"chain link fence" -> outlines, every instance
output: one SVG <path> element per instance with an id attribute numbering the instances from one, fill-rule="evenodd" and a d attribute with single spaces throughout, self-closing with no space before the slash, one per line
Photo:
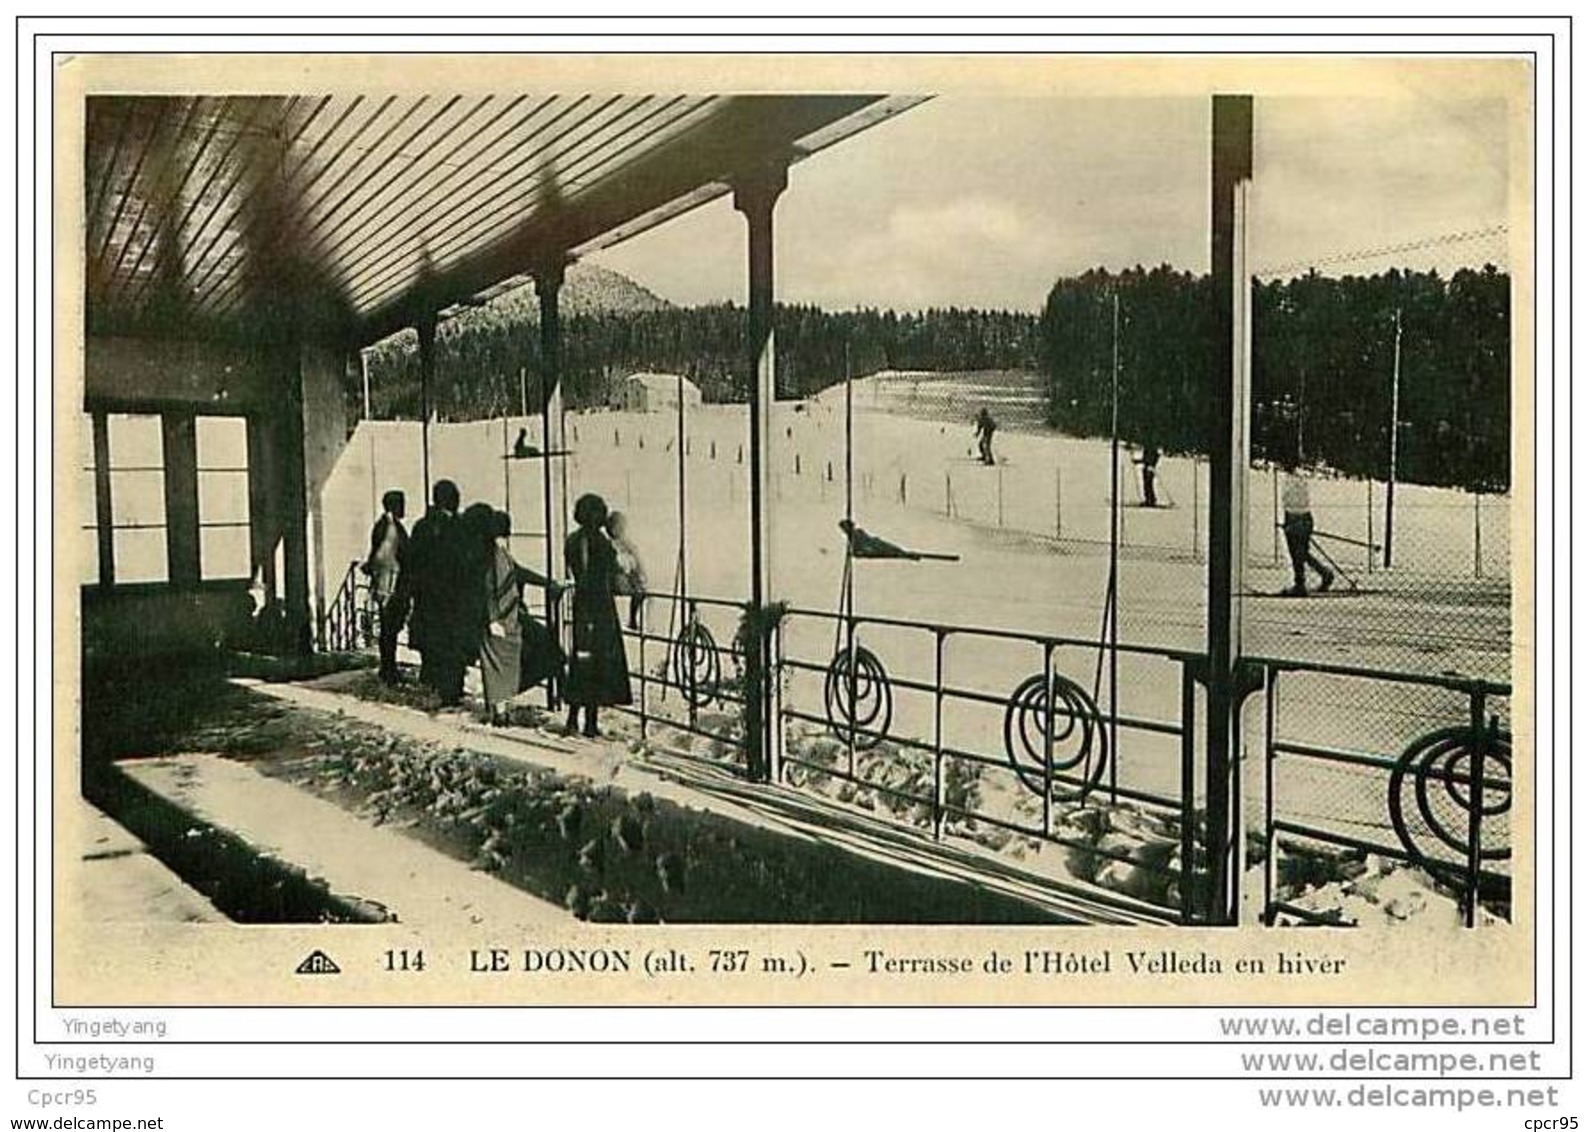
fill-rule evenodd
<path id="1" fill-rule="evenodd" d="M 1310 589 L 1331 572 L 1332 588 L 1361 612 L 1342 645 L 1364 655 L 1336 660 L 1510 679 L 1511 534 L 1511 348 L 1508 231 L 1495 225 L 1379 248 L 1327 254 L 1258 271 L 1255 282 L 1252 445 L 1264 466 L 1255 505 L 1275 527 L 1266 541 L 1267 561 L 1253 563 L 1254 590 L 1281 590 L 1294 575 L 1283 531 L 1286 486 L 1295 478 L 1305 482 L 1313 520 L 1312 563 L 1302 570 Z M 1291 610 L 1281 603 L 1258 601 L 1250 616 L 1258 650 L 1284 655 Z"/>

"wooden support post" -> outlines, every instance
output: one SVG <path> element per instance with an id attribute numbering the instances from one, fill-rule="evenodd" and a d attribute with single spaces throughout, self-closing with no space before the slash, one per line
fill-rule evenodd
<path id="1" fill-rule="evenodd" d="M 747 226 L 748 292 L 747 364 L 750 377 L 750 604 L 756 614 L 765 609 L 771 594 L 771 526 L 765 513 L 772 487 L 771 414 L 776 400 L 774 310 L 774 208 L 787 183 L 787 161 L 777 160 L 740 174 L 734 181 L 734 208 L 745 216 Z M 768 634 L 756 633 L 750 645 L 756 649 L 761 686 L 747 690 L 747 759 L 752 778 L 768 780 L 775 759 L 770 687 L 776 676 L 772 669 Z"/>
<path id="2" fill-rule="evenodd" d="M 1207 717 L 1206 840 L 1210 873 L 1208 923 L 1233 924 L 1238 918 L 1241 845 L 1238 793 L 1241 689 L 1242 611 L 1246 477 L 1249 461 L 1250 316 L 1251 285 L 1247 257 L 1248 204 L 1252 175 L 1253 102 L 1250 96 L 1219 95 L 1212 99 L 1211 185 L 1211 259 L 1215 323 L 1211 375 L 1210 500 L 1207 637 L 1208 670 Z"/>
<path id="3" fill-rule="evenodd" d="M 561 539 L 565 536 L 566 500 L 558 501 L 557 482 L 553 463 L 566 463 L 566 457 L 555 461 L 549 454 L 563 449 L 559 405 L 553 404 L 560 389 L 562 355 L 559 299 L 566 263 L 559 255 L 535 266 L 531 271 L 539 303 L 540 371 L 539 396 L 542 420 L 542 480 L 544 548 L 544 567 L 547 578 L 563 578 Z M 561 687 L 552 679 L 547 682 L 548 709 L 557 710 L 561 705 Z M 551 602 L 548 597 L 548 625 L 561 619 L 552 616 Z M 558 419 L 554 428 L 554 414 Z"/>
<path id="4" fill-rule="evenodd" d="M 170 584 L 177 588 L 189 588 L 197 585 L 201 576 L 195 419 L 192 414 L 168 412 L 162 415 L 167 553 Z"/>
<path id="5" fill-rule="evenodd" d="M 97 410 L 92 416 L 93 430 L 93 463 L 95 478 L 96 524 L 99 584 L 107 589 L 115 584 L 112 482 L 110 463 L 107 413 Z M 254 506 L 251 493 L 251 515 L 262 514 L 262 509 Z M 250 487 L 252 493 L 254 478 L 251 474 Z"/>
<path id="6" fill-rule="evenodd" d="M 435 315 L 427 313 L 418 320 L 416 327 L 419 344 L 421 411 L 421 457 L 422 487 L 425 498 L 429 500 L 432 487 L 430 467 L 430 424 L 433 413 L 434 346 L 436 329 Z"/>

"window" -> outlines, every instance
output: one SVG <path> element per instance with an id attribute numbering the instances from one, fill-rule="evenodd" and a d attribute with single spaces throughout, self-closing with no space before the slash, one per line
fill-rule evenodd
<path id="1" fill-rule="evenodd" d="M 200 576 L 205 579 L 247 579 L 251 574 L 248 450 L 246 420 L 240 417 L 198 416 L 195 422 L 197 461 Z"/>
<path id="2" fill-rule="evenodd" d="M 81 526 L 79 576 L 84 584 L 158 583 L 248 579 L 252 574 L 247 425 L 245 417 L 108 413 L 80 416 L 78 485 Z"/>
<path id="3" fill-rule="evenodd" d="M 110 500 L 111 549 L 116 583 L 163 582 L 169 579 L 166 529 L 164 440 L 161 417 L 148 414 L 107 414 L 106 419 L 108 439 L 108 481 Z"/>

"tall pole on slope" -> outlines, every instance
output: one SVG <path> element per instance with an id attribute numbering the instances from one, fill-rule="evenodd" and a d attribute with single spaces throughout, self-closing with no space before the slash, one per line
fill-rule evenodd
<path id="1" fill-rule="evenodd" d="M 1119 422 L 1120 330 L 1120 309 L 1118 290 L 1113 294 L 1112 327 L 1113 346 L 1112 355 L 1112 402 L 1111 411 L 1112 457 L 1111 464 L 1113 509 L 1111 519 L 1107 620 L 1109 644 L 1110 715 L 1109 726 L 1110 751 L 1117 754 L 1118 744 L 1117 707 L 1118 655 L 1118 578 L 1121 525 Z M 1111 799 L 1117 796 L 1117 756 L 1109 761 Z"/>
<path id="2" fill-rule="evenodd" d="M 1393 565 L 1395 496 L 1397 479 L 1398 456 L 1399 409 L 1402 348 L 1402 311 L 1397 307 L 1394 322 L 1394 347 L 1392 371 L 1391 414 L 1389 442 L 1389 464 L 1386 503 L 1384 562 L 1386 570 Z M 1372 552 L 1369 547 L 1369 561 Z"/>

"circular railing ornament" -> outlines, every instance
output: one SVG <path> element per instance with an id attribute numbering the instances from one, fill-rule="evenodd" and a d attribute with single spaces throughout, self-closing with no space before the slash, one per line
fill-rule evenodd
<path id="1" fill-rule="evenodd" d="M 708 627 L 698 620 L 690 620 L 681 630 L 672 644 L 670 662 L 672 681 L 690 706 L 698 708 L 710 702 L 716 694 L 721 682 L 721 657 L 714 638 Z"/>
<path id="2" fill-rule="evenodd" d="M 1496 861 L 1510 858 L 1509 838 L 1501 845 L 1482 847 L 1484 823 L 1509 812 L 1512 802 L 1512 755 L 1510 734 L 1497 728 L 1487 731 L 1467 726 L 1443 728 L 1421 736 L 1407 747 L 1389 776 L 1388 798 L 1391 820 L 1401 844 L 1417 864 L 1466 867 L 1471 859 L 1471 832 L 1476 815 L 1480 843 L 1477 856 L 1480 861 Z M 1483 746 L 1480 777 L 1475 772 L 1479 744 Z"/>
<path id="3" fill-rule="evenodd" d="M 886 670 L 875 654 L 863 646 L 839 649 L 828 667 L 825 680 L 825 705 L 828 722 L 835 735 L 847 741 L 852 737 L 856 749 L 868 750 L 874 747 L 889 733 L 893 714 L 893 692 Z"/>
<path id="4" fill-rule="evenodd" d="M 1032 675 L 1018 686 L 1005 708 L 1004 741 L 1006 756 L 1025 788 L 1041 797 L 1050 781 L 1053 799 L 1083 798 L 1100 783 L 1108 758 L 1108 737 L 1099 710 L 1090 695 L 1079 684 L 1058 673 Z M 1050 726 L 1051 730 L 1051 774 L 1047 757 Z"/>

